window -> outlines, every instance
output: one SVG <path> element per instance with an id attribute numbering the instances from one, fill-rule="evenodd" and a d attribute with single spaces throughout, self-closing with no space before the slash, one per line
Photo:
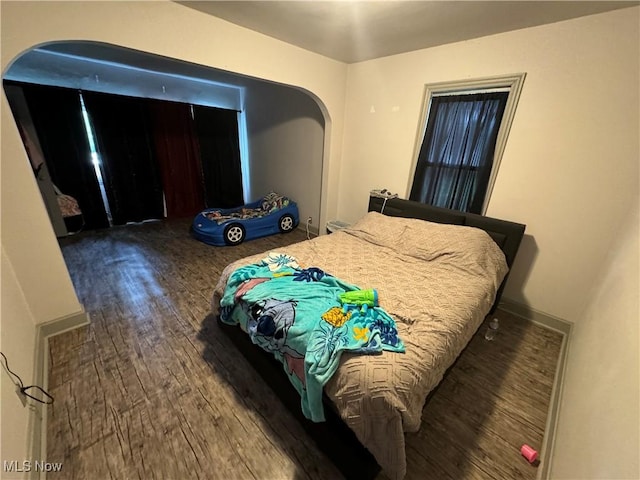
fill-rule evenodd
<path id="1" fill-rule="evenodd" d="M 437 206 L 473 213 L 484 213 L 495 179 L 525 74 L 511 76 L 452 83 L 427 85 L 421 126 L 416 147 L 416 157 L 413 170 L 414 174 L 409 185 L 409 199 Z"/>

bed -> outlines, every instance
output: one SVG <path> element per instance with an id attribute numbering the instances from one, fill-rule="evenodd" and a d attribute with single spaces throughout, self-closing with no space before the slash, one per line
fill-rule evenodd
<path id="1" fill-rule="evenodd" d="M 205 243 L 216 246 L 235 246 L 245 241 L 279 233 L 287 233 L 293 231 L 299 223 L 299 215 L 297 204 L 286 196 L 272 192 L 251 203 L 238 207 L 226 209 L 214 208 L 209 208 L 197 214 L 192 223 L 191 230 L 193 237 Z"/>
<path id="2" fill-rule="evenodd" d="M 381 467 L 390 479 L 402 479 L 406 472 L 404 433 L 418 430 L 425 400 L 467 344 L 488 313 L 496 307 L 525 230 L 522 224 L 438 208 L 402 199 L 385 200 L 371 196 L 367 214 L 353 226 L 331 234 L 277 250 L 294 258 L 302 265 L 318 267 L 345 281 L 363 288 L 377 288 L 381 307 L 395 319 L 398 333 L 406 348 L 404 353 L 384 351 L 374 355 L 342 352 L 337 369 L 324 386 L 323 400 L 326 422 L 317 423 L 306 420 L 300 414 L 300 398 L 288 382 L 282 366 L 272 361 L 274 357 L 255 347 L 241 329 L 232 325 L 220 324 L 245 356 L 249 357 L 260 372 L 347 478 L 373 478 Z M 259 262 L 265 257 L 261 254 L 243 259 L 228 266 L 223 272 L 214 292 L 212 303 L 214 314 L 218 314 L 228 280 L 239 268 Z"/>

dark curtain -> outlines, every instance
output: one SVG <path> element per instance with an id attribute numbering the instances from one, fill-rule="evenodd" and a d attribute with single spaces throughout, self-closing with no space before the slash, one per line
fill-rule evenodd
<path id="1" fill-rule="evenodd" d="M 168 218 L 190 217 L 204 209 L 204 189 L 199 147 L 192 118 L 190 105 L 163 101 L 151 101 L 150 106 L 153 120 L 156 157 L 159 163 L 166 204 Z"/>
<path id="2" fill-rule="evenodd" d="M 84 103 L 96 136 L 97 148 L 102 162 L 105 186 L 113 223 L 117 225 L 164 217 L 164 206 L 162 184 L 158 163 L 156 159 L 153 135 L 153 125 L 149 107 L 150 101 L 146 99 L 91 92 L 83 92 Z"/>
<path id="3" fill-rule="evenodd" d="M 79 92 L 77 90 L 29 84 L 19 84 L 22 88 L 52 181 L 62 192 L 75 198 L 82 210 L 85 229 L 108 228 L 109 224 L 102 200 L 99 185 L 91 159 L 90 149 L 83 121 Z"/>
<path id="4" fill-rule="evenodd" d="M 200 150 L 205 189 L 205 200 L 207 207 L 218 207 L 229 208 L 243 204 L 242 174 L 240 156 L 237 111 L 194 105 L 194 117 Z"/>
<path id="5" fill-rule="evenodd" d="M 473 213 L 481 213 L 482 208 L 492 168 L 496 140 L 509 92 L 496 92 L 465 95 L 440 96 L 432 98 L 425 136 L 418 158 L 410 199 L 437 206 Z"/>

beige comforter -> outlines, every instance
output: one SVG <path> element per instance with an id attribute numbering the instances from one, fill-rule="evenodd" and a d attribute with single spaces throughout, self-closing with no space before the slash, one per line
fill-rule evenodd
<path id="1" fill-rule="evenodd" d="M 343 354 L 337 371 L 325 387 L 325 392 L 335 404 L 341 416 L 391 479 L 402 479 L 406 472 L 404 432 L 417 431 L 421 423 L 421 414 L 427 395 L 441 380 L 445 372 L 465 347 L 493 304 L 496 292 L 507 271 L 504 254 L 485 232 L 476 228 L 437 224 L 419 220 L 389 217 L 371 211 L 351 228 L 277 250 L 296 257 L 303 267 L 317 266 L 339 278 L 363 288 L 377 288 L 380 304 L 397 322 L 399 334 L 406 346 L 406 354 L 385 352 L 375 356 Z M 212 305 L 215 314 L 228 277 L 235 268 L 264 258 L 263 254 L 239 260 L 226 268 L 215 289 Z"/>

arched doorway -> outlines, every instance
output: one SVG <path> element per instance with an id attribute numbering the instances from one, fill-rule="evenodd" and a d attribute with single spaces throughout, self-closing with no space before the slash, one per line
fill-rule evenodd
<path id="1" fill-rule="evenodd" d="M 164 57 L 107 44 L 94 42 L 56 42 L 37 47 L 21 55 L 5 73 L 4 79 L 95 92 L 237 110 L 239 143 L 241 154 L 244 200 L 248 201 L 273 190 L 286 194 L 298 202 L 301 218 L 314 218 L 314 227 L 319 222 L 325 140 L 325 116 L 317 99 L 299 89 Z"/>

